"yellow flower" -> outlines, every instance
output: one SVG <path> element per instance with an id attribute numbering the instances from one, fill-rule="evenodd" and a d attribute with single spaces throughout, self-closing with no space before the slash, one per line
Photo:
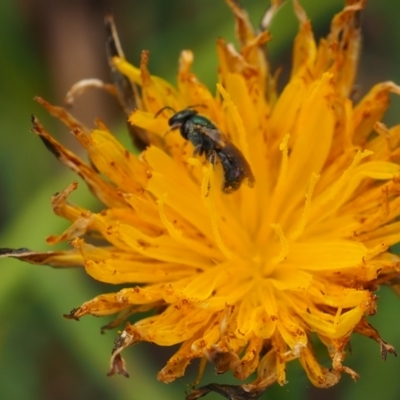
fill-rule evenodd
<path id="1" fill-rule="evenodd" d="M 162 346 L 182 345 L 157 376 L 166 384 L 183 375 L 188 364 L 196 357 L 214 363 L 219 374 L 231 370 L 240 381 L 257 372 L 254 382 L 234 388 L 220 384 L 218 391 L 228 397 L 246 398 L 246 393 L 260 394 L 273 383 L 286 384 L 286 363 L 298 358 L 313 385 L 326 388 L 338 383 L 343 371 L 355 379 L 357 374 L 343 364 L 347 344 L 354 331 L 378 341 L 383 356 L 394 350 L 365 319 L 376 311 L 375 289 L 382 283 L 391 284 L 399 272 L 399 257 L 390 252 L 390 247 L 400 241 L 400 173 L 399 160 L 400 126 L 389 128 L 379 122 L 388 107 L 390 92 L 400 93 L 400 88 L 390 81 L 375 85 L 357 105 L 351 99 L 360 47 L 359 13 L 365 1 L 347 0 L 344 10 L 334 17 L 329 35 L 316 44 L 309 20 L 297 0 L 292 1 L 300 26 L 294 45 L 294 58 L 290 79 L 281 94 L 276 92 L 276 76 L 271 73 L 262 47 L 270 38 L 266 30 L 256 34 L 245 12 L 233 0 L 228 1 L 236 20 L 240 50 L 220 39 L 217 44 L 219 63 L 217 91 L 214 95 L 191 73 L 192 53 L 184 50 L 180 56 L 177 88 L 147 70 L 148 53 L 143 51 L 140 69 L 130 65 L 122 56 L 113 58 L 113 67 L 133 84 L 137 108 L 128 119 L 148 146 L 137 156 L 125 149 L 100 121 L 90 133 L 61 108 L 39 101 L 70 128 L 89 155 L 93 168 L 63 147 L 34 119 L 34 130 L 59 159 L 78 173 L 105 207 L 99 214 L 68 203 L 67 198 L 78 185 L 74 183 L 51 199 L 55 213 L 72 221 L 65 233 L 47 238 L 51 244 L 70 240 L 74 250 L 42 253 L 2 251 L 30 262 L 61 266 L 82 265 L 94 279 L 111 284 L 129 284 L 119 292 L 100 295 L 72 311 L 68 317 L 77 319 L 88 314 L 97 316 L 118 315 L 106 328 L 115 327 L 133 314 L 156 310 L 136 323 L 126 323 L 115 344 L 110 373 L 126 373 L 120 351 L 143 340 Z M 193 140 L 186 140 L 168 119 L 176 113 L 165 106 L 177 111 L 194 109 L 219 131 L 210 137 L 196 125 L 192 127 L 202 140 L 206 136 L 216 147 L 194 155 Z M 329 369 L 321 365 L 314 354 L 309 334 L 314 333 L 326 347 L 333 362 Z M 244 159 L 249 165 L 244 176 L 226 189 L 228 172 Z M 280 2 L 275 1 L 263 21 L 270 21 Z M 238 149 L 231 161 L 224 158 L 231 145 Z M 192 400 L 213 389 L 206 387 L 192 393 Z M 216 165 L 209 162 L 214 156 Z"/>

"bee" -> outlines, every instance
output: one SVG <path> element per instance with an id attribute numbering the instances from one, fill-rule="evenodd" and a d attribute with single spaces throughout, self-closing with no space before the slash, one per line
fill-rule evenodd
<path id="1" fill-rule="evenodd" d="M 172 110 L 175 114 L 167 120 L 171 130 L 179 129 L 182 137 L 192 143 L 194 147 L 194 155 L 204 156 L 214 167 L 218 158 L 223 169 L 224 179 L 222 189 L 225 193 L 230 193 L 237 190 L 245 179 L 248 186 L 253 187 L 255 180 L 249 164 L 239 149 L 223 135 L 215 125 L 208 119 L 192 108 L 187 108 L 177 112 L 167 105 L 156 113 L 156 117 L 166 109 Z"/>

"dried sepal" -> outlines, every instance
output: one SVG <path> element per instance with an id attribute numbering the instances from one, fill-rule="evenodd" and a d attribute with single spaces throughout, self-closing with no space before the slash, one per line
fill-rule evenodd
<path id="1" fill-rule="evenodd" d="M 47 265 L 56 268 L 82 267 L 82 258 L 79 252 L 74 250 L 62 251 L 34 252 L 26 248 L 13 249 L 8 248 L 0 248 L 0 258 L 15 258 L 27 262 L 31 264 L 43 265 Z"/>

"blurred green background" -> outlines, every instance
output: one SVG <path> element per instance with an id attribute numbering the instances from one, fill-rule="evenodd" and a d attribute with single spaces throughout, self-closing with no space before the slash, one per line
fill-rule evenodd
<path id="1" fill-rule="evenodd" d="M 53 215 L 50 206 L 50 196 L 78 178 L 54 159 L 30 130 L 30 115 L 34 114 L 60 140 L 76 151 L 80 150 L 67 130 L 31 99 L 37 94 L 56 104 L 62 104 L 66 92 L 73 83 L 83 78 L 95 77 L 108 80 L 102 20 L 105 9 L 114 13 L 124 50 L 128 59 L 137 65 L 142 48 L 150 50 L 150 67 L 152 72 L 174 82 L 180 49 L 192 49 L 195 54 L 195 71 L 212 89 L 215 84 L 217 66 L 215 44 L 218 36 L 233 40 L 233 17 L 223 0 L 149 0 L 145 1 L 45 0 L 2 0 L 0 4 L 0 52 L 1 56 L 0 103 L 0 247 L 27 247 L 37 250 L 46 250 L 45 237 L 52 233 L 59 233 L 68 225 Z M 119 376 L 107 379 L 108 362 L 115 335 L 112 331 L 100 336 L 100 327 L 108 321 L 87 317 L 78 322 L 64 320 L 61 315 L 98 294 L 115 290 L 116 288 L 94 282 L 81 270 L 57 271 L 47 267 L 35 267 L 10 259 L 1 261 L 0 280 L 0 399 L 59 399 L 90 400 L 183 399 L 187 384 L 193 381 L 196 370 L 191 368 L 188 377 L 167 386 L 156 381 L 156 374 L 171 353 L 171 349 L 158 350 L 146 343 L 124 352 L 131 378 Z M 313 388 L 296 362 L 291 363 L 288 372 L 288 385 L 269 389 L 263 398 L 274 399 L 346 400 L 377 396 L 384 400 L 400 399 L 399 359 L 390 356 L 386 362 L 381 361 L 378 345 L 364 338 L 354 337 L 346 364 L 358 371 L 362 377 L 356 384 L 344 375 L 339 385 L 326 391 Z M 379 81 L 392 80 L 400 83 L 400 38 L 399 9 L 396 2 L 370 0 L 363 15 L 364 44 L 358 83 L 362 94 Z M 100 91 L 90 91 L 76 102 L 72 113 L 89 126 L 98 115 L 129 145 L 123 117 L 112 98 Z M 292 41 L 297 28 L 290 1 L 280 12 L 272 25 L 273 41 L 270 47 L 273 66 L 289 71 Z M 379 293 L 380 298 L 378 314 L 370 320 L 378 328 L 384 339 L 400 349 L 399 301 L 391 291 L 383 287 Z M 343 0 L 303 1 L 317 36 L 326 34 L 333 14 L 342 8 Z M 268 2 L 259 0 L 242 1 L 257 24 Z M 71 200 L 89 207 L 94 204 L 82 183 Z M 399 121 L 400 100 L 394 97 L 391 109 L 385 120 L 391 126 Z M 202 383 L 220 381 L 210 368 Z M 211 393 L 207 399 L 217 399 L 222 397 Z"/>

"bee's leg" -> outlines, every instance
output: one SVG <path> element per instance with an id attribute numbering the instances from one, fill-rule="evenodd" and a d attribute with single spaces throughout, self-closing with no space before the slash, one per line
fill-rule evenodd
<path id="1" fill-rule="evenodd" d="M 207 159 L 213 166 L 214 168 L 216 164 L 216 157 L 217 155 L 215 151 L 209 151 L 207 155 Z"/>
<path id="2" fill-rule="evenodd" d="M 202 156 L 204 152 L 204 147 L 200 144 L 194 147 L 193 156 L 200 155 L 198 156 Z"/>

